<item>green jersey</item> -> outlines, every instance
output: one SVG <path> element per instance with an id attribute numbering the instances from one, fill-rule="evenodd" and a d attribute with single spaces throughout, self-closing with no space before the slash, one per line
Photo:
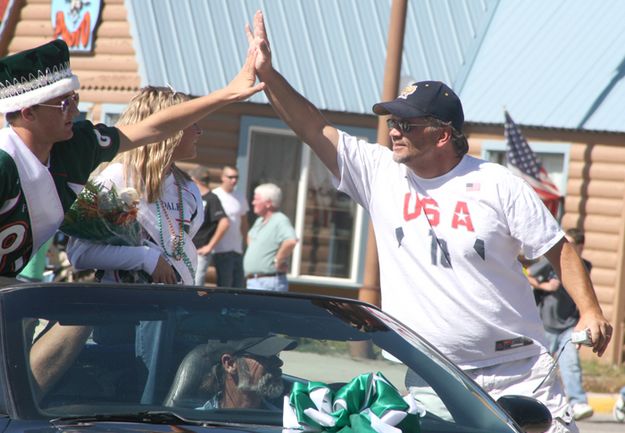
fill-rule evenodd
<path id="1" fill-rule="evenodd" d="M 102 162 L 111 160 L 119 150 L 119 134 L 117 129 L 102 124 L 94 125 L 87 120 L 74 123 L 72 139 L 55 143 L 52 148 L 47 169 L 52 181 L 34 185 L 21 182 L 20 172 L 25 176 L 25 168 L 20 169 L 15 157 L 5 148 L 1 146 L 17 135 L 13 132 L 9 135 L 5 130 L 0 136 L 0 276 L 16 276 L 27 263 L 33 252 L 33 231 L 42 228 L 36 225 L 47 226 L 37 233 L 54 233 L 61 223 L 57 221 L 48 221 L 35 214 L 40 210 L 60 205 L 63 212 L 67 211 L 88 179 L 91 172 Z M 31 194 L 31 210 L 28 204 L 29 190 L 47 188 L 50 194 L 57 194 L 49 198 L 51 203 L 41 199 L 41 194 Z M 29 152 L 21 142 L 19 146 L 13 147 L 19 152 Z M 33 155 L 28 155 L 29 160 L 32 164 Z M 48 240 L 43 238 L 40 243 Z M 45 179 L 51 179 L 46 174 Z"/>

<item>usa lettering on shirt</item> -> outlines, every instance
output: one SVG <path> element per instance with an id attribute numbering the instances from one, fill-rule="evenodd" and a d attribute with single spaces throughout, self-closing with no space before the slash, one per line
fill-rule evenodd
<path id="1" fill-rule="evenodd" d="M 430 225 L 435 228 L 441 223 L 441 213 L 437 202 L 433 198 L 420 196 L 418 193 L 407 192 L 404 197 L 403 216 L 406 222 L 416 219 L 423 213 L 428 219 Z M 458 200 L 455 205 L 453 214 L 449 222 L 451 229 L 463 229 L 470 232 L 475 232 L 468 204 L 464 201 Z"/>

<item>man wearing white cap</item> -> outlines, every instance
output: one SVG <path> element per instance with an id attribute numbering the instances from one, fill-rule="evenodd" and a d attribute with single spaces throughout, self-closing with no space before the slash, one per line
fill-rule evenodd
<path id="1" fill-rule="evenodd" d="M 213 111 L 230 103 L 246 99 L 263 88 L 263 83 L 256 84 L 253 68 L 255 51 L 249 52 L 244 66 L 235 78 L 225 87 L 208 95 L 165 109 L 134 125 L 111 127 L 86 121 L 72 122 L 77 114 L 79 79 L 71 72 L 67 45 L 61 40 L 55 40 L 41 46 L 0 59 L 0 112 L 4 114 L 9 126 L 0 131 L 0 276 L 12 277 L 18 274 L 41 245 L 49 239 L 60 226 L 63 216 L 85 184 L 90 174 L 101 162 L 110 160 L 119 152 L 162 140 L 188 127 Z"/>

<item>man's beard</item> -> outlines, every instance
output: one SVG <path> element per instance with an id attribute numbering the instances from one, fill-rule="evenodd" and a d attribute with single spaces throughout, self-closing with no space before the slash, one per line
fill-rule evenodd
<path id="1" fill-rule="evenodd" d="M 408 146 L 407 146 L 403 148 L 403 152 L 400 154 L 394 153 L 396 152 L 392 151 L 392 158 L 395 163 L 404 164 L 405 164 L 409 161 L 410 161 L 413 156 L 409 153 L 406 152 L 409 150 Z"/>
<path id="2" fill-rule="evenodd" d="M 272 399 L 281 396 L 284 391 L 284 385 L 282 379 L 282 372 L 279 368 L 272 372 L 268 372 L 263 375 L 256 384 L 251 384 L 251 375 L 247 363 L 241 358 L 238 363 L 238 384 L 237 386 L 239 390 L 249 392 L 254 392 L 266 399 Z"/>
<path id="3" fill-rule="evenodd" d="M 404 164 L 409 160 L 409 156 L 403 155 L 397 155 L 393 153 L 392 156 L 393 160 L 395 163 Z"/>

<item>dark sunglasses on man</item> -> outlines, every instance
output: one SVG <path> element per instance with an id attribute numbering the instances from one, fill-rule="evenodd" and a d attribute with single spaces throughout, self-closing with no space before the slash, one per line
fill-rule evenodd
<path id="1" fill-rule="evenodd" d="M 427 123 L 411 123 L 407 120 L 399 119 L 390 119 L 390 118 L 386 120 L 387 126 L 389 130 L 396 129 L 403 133 L 409 133 L 413 127 L 426 127 L 431 125 Z"/>

